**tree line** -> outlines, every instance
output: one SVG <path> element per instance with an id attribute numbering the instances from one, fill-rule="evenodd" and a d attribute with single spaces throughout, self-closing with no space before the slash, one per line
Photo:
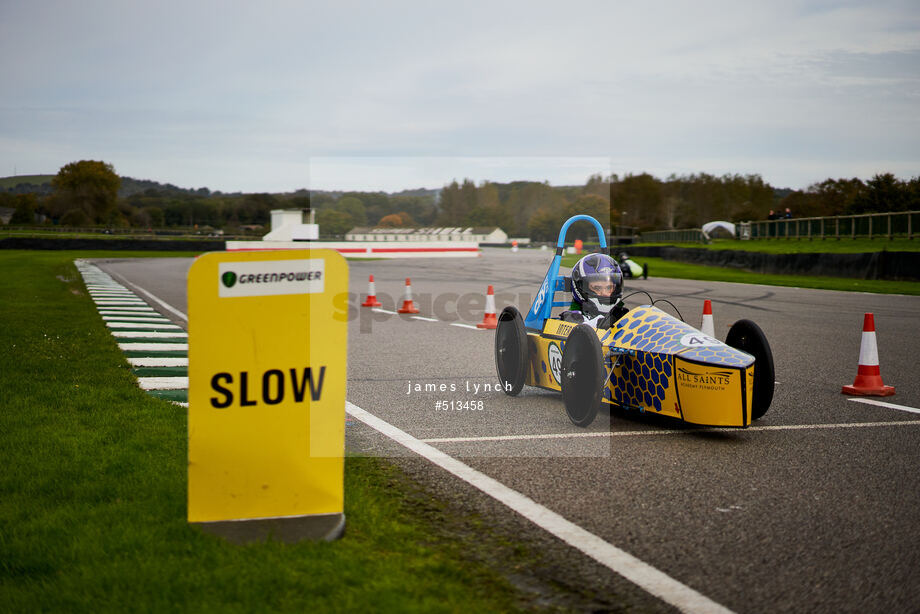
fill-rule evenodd
<path id="1" fill-rule="evenodd" d="M 777 189 L 764 182 L 759 175 L 726 175 L 719 177 L 706 174 L 671 176 L 663 180 L 644 174 L 610 178 L 611 200 L 623 223 L 637 226 L 641 231 L 678 228 L 697 228 L 706 222 L 720 220 L 735 222 L 766 219 L 771 211 L 785 212 L 787 208 L 794 217 L 823 217 L 878 212 L 920 210 L 920 176 L 905 181 L 885 172 L 865 182 L 858 178 L 830 179 L 815 183 L 803 190 Z"/>
<path id="2" fill-rule="evenodd" d="M 419 190 L 390 194 L 382 192 L 317 192 L 226 194 L 202 188 L 191 190 L 118 176 L 110 163 L 85 160 L 64 165 L 48 184 L 28 192 L 22 185 L 0 192 L 0 207 L 15 209 L 10 225 L 53 224 L 74 227 L 220 229 L 229 234 L 268 231 L 271 209 L 312 209 L 323 236 L 340 236 L 355 227 L 403 227 L 426 226 L 499 227 L 513 237 L 529 237 L 535 240 L 554 240 L 563 221 L 573 214 L 589 214 L 619 233 L 676 228 L 693 228 L 712 220 L 740 221 L 765 219 L 769 211 L 790 209 L 796 217 L 826 216 L 885 211 L 920 210 L 920 176 L 904 181 L 887 172 L 864 182 L 859 179 L 827 179 L 804 190 L 776 189 L 756 174 L 715 176 L 703 173 L 659 179 L 647 173 L 589 177 L 583 186 L 552 186 L 547 182 L 521 181 L 503 183 L 454 180 L 439 190 Z M 594 232 L 587 223 L 574 226 L 572 237 L 593 238 Z"/>

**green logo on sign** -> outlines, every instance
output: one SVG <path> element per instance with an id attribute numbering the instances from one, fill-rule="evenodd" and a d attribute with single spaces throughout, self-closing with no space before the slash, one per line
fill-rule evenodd
<path id="1" fill-rule="evenodd" d="M 230 288 L 234 286 L 237 280 L 237 276 L 234 272 L 228 271 L 221 276 L 222 283 L 228 288 Z"/>

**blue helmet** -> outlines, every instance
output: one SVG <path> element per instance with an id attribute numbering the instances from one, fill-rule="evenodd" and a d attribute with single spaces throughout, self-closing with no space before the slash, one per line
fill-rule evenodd
<path id="1" fill-rule="evenodd" d="M 622 293 L 623 285 L 623 276 L 620 268 L 616 261 L 606 254 L 594 253 L 581 258 L 574 266 L 572 270 L 572 284 L 573 300 L 577 303 L 584 314 L 591 316 L 608 313 L 618 301 Z M 596 285 L 601 282 L 608 287 L 612 284 L 612 292 L 608 295 L 604 292 L 596 292 L 591 289 L 591 285 Z"/>

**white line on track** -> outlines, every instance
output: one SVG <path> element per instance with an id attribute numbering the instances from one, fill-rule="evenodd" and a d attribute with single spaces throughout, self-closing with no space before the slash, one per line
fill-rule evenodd
<path id="1" fill-rule="evenodd" d="M 438 322 L 440 321 L 434 318 L 431 318 L 419 316 L 411 316 L 412 319 L 420 320 L 430 322 Z"/>
<path id="2" fill-rule="evenodd" d="M 154 352 L 159 351 L 188 351 L 189 347 L 187 343 L 119 343 L 118 346 L 123 351 L 150 351 Z"/>
<path id="3" fill-rule="evenodd" d="M 107 311 L 115 310 L 121 312 L 126 312 L 145 313 L 150 312 L 159 313 L 147 305 L 145 304 L 142 306 L 120 306 L 116 307 L 106 306 L 97 307 L 100 313 L 104 313 Z"/>
<path id="4" fill-rule="evenodd" d="M 106 300 L 96 301 L 96 305 L 104 307 L 109 306 L 147 306 L 147 303 L 139 299 L 133 300 Z"/>
<path id="5" fill-rule="evenodd" d="M 189 385 L 189 377 L 138 377 L 139 386 L 144 390 L 178 390 L 187 389 Z"/>
<path id="6" fill-rule="evenodd" d="M 660 599 L 684 612 L 726 613 L 731 611 L 646 563 L 600 538 L 533 500 L 373 415 L 349 402 L 345 402 L 348 414 L 497 500 L 548 532 Z"/>
<path id="7" fill-rule="evenodd" d="M 476 330 L 484 330 L 472 325 L 462 323 L 458 323 L 454 322 L 449 325 L 459 327 Z"/>
<path id="8" fill-rule="evenodd" d="M 920 408 L 915 408 L 871 399 L 859 398 L 850 398 L 849 401 L 857 402 L 903 411 L 920 414 Z"/>
<path id="9" fill-rule="evenodd" d="M 664 429 L 658 430 L 602 432 L 508 435 L 469 437 L 437 438 L 428 438 L 420 441 L 431 444 L 440 443 L 483 442 L 550 439 L 592 438 L 642 436 L 659 436 L 676 435 L 706 432 L 711 433 L 733 433 L 773 431 L 834 429 L 851 428 L 869 428 L 911 425 L 915 426 L 920 425 L 920 420 L 823 424 L 753 426 L 746 428 L 700 428 L 673 430 Z"/>
<path id="10" fill-rule="evenodd" d="M 175 325 L 168 321 L 165 321 L 170 323 L 159 324 L 139 322 L 135 323 L 121 322 L 104 322 L 110 328 L 134 328 L 138 329 L 167 330 L 171 330 L 182 331 L 181 327 Z"/>
<path id="11" fill-rule="evenodd" d="M 163 338 L 172 338 L 174 339 L 187 338 L 188 334 L 183 331 L 166 332 L 150 331 L 124 331 L 112 330 L 111 333 L 115 338 L 142 338 L 146 339 Z"/>
<path id="12" fill-rule="evenodd" d="M 188 367 L 188 358 L 172 357 L 159 358 L 151 357 L 136 358 L 128 357 L 127 359 L 130 364 L 135 367 Z"/>
<path id="13" fill-rule="evenodd" d="M 372 308 L 372 312 L 383 313 L 393 315 L 397 315 L 397 312 L 393 311 L 386 310 L 381 308 Z"/>
<path id="14" fill-rule="evenodd" d="M 177 316 L 183 320 L 188 321 L 188 316 L 145 289 L 135 284 L 126 281 L 126 283 L 136 290 L 144 294 L 156 303 L 171 313 Z"/>
<path id="15" fill-rule="evenodd" d="M 159 315 L 147 317 L 141 316 L 136 313 L 132 315 L 103 315 L 102 320 L 108 322 L 160 322 L 166 324 L 172 324 L 171 321 Z"/>

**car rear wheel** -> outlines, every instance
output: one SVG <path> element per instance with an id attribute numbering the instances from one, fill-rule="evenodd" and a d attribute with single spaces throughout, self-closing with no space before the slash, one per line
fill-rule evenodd
<path id="1" fill-rule="evenodd" d="M 586 427 L 592 423 L 595 418 L 602 401 L 602 389 L 605 379 L 605 371 L 603 365 L 601 344 L 594 329 L 587 324 L 580 324 L 568 335 L 562 355 L 561 376 L 561 385 L 565 409 L 571 421 L 578 426 Z"/>
<path id="2" fill-rule="evenodd" d="M 763 332 L 757 324 L 750 320 L 743 319 L 736 322 L 729 331 L 725 343 L 730 346 L 752 355 L 755 359 L 752 410 L 752 421 L 761 418 L 770 407 L 774 393 L 775 373 L 771 348 Z"/>
<path id="3" fill-rule="evenodd" d="M 498 319 L 495 337 L 495 362 L 498 376 L 504 391 L 511 396 L 515 396 L 519 394 L 524 384 L 528 359 L 526 333 L 520 312 L 514 306 L 508 306 L 501 313 Z"/>

